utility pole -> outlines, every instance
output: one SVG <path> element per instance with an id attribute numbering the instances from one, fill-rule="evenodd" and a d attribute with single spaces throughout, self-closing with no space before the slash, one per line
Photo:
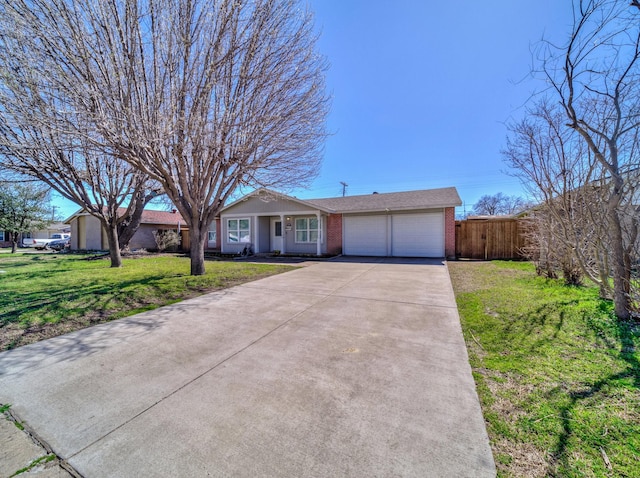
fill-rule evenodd
<path id="1" fill-rule="evenodd" d="M 57 206 L 53 205 L 52 208 L 52 222 L 55 221 L 55 212 L 57 208 Z"/>
<path id="2" fill-rule="evenodd" d="M 348 186 L 348 184 L 346 182 L 342 181 L 340 183 L 342 186 L 342 196 L 345 197 L 346 193 L 346 189 Z"/>

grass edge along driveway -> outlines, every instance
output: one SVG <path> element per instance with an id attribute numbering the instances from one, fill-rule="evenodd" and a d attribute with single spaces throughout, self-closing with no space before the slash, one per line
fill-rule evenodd
<path id="1" fill-rule="evenodd" d="M 618 322 L 614 316 L 611 303 L 598 298 L 597 289 L 592 287 L 567 287 L 561 281 L 538 278 L 531 263 L 490 262 L 452 262 L 448 263 L 472 367 L 498 471 L 498 476 L 548 476 L 579 477 L 640 476 L 640 325 L 635 322 Z"/>
<path id="2" fill-rule="evenodd" d="M 189 276 L 189 257 L 167 254 L 123 259 L 123 268 L 111 268 L 108 259 L 91 260 L 91 256 L 79 254 L 45 254 L 2 254 L 0 258 L 0 351 L 9 349 L 162 306 L 200 295 L 291 270 L 293 266 L 227 261 L 207 261 L 205 276 Z"/>

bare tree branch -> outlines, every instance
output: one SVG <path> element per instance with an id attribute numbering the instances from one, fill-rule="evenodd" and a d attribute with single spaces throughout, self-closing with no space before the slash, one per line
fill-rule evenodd
<path id="1" fill-rule="evenodd" d="M 598 271 L 600 283 L 606 288 L 611 274 L 613 281 L 613 296 L 616 314 L 622 319 L 628 318 L 640 308 L 631 275 L 633 265 L 637 260 L 637 214 L 632 204 L 638 187 L 637 167 L 638 131 L 640 125 L 640 14 L 637 2 L 617 0 L 574 0 L 574 20 L 573 29 L 566 45 L 556 45 L 546 41 L 541 43 L 539 61 L 543 78 L 551 87 L 551 95 L 561 106 L 568 127 L 578 135 L 579 141 L 572 137 L 567 145 L 575 159 L 573 167 L 581 168 L 571 189 L 556 186 L 571 173 L 567 170 L 560 170 L 561 174 L 541 176 L 538 170 L 556 165 L 563 148 L 556 151 L 545 151 L 525 162 L 521 147 L 514 143 L 507 147 L 507 159 L 544 193 L 546 206 L 557 204 L 570 195 L 575 199 L 565 213 L 556 217 L 558 224 L 553 226 L 571 230 L 567 237 L 580 233 L 577 237 L 586 238 L 585 229 L 588 225 L 594 232 L 587 249 L 577 242 L 573 245 L 576 257 L 582 254 L 581 265 L 591 278 L 596 278 L 592 271 Z M 532 109 L 533 123 L 560 124 L 565 122 L 544 116 L 540 111 L 549 107 L 537 105 Z M 537 137 L 529 137 L 528 141 L 539 144 L 564 135 L 548 131 Z M 517 126 L 511 132 L 526 142 L 523 130 Z M 578 227 L 575 223 L 577 210 L 581 210 L 580 221 L 589 221 Z M 587 150 L 579 152 L 578 143 L 582 143 Z"/>
<path id="2" fill-rule="evenodd" d="M 325 59 L 316 53 L 311 13 L 304 12 L 295 0 L 261 0 L 241 1 L 219 0 L 57 0 L 24 0 L 16 2 L 3 1 L 4 35 L 17 30 L 25 61 L 48 75 L 35 75 L 35 81 L 50 88 L 52 101 L 59 102 L 62 110 L 77 116 L 90 127 L 87 139 L 107 146 L 119 157 L 160 183 L 190 227 L 192 242 L 192 274 L 204 274 L 204 246 L 209 225 L 227 200 L 239 186 L 287 188 L 304 186 L 318 173 L 324 138 L 328 100 L 324 90 Z"/>

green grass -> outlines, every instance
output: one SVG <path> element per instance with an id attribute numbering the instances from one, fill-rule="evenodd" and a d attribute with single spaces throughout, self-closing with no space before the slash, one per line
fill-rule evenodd
<path id="1" fill-rule="evenodd" d="M 12 474 L 10 478 L 18 476 L 22 474 L 30 471 L 34 468 L 40 465 L 48 463 L 55 460 L 57 457 L 53 454 L 48 454 L 32 461 L 28 466 L 21 469 Z"/>
<path id="2" fill-rule="evenodd" d="M 289 270 L 290 266 L 227 261 L 207 261 L 206 266 L 207 273 L 202 276 L 189 276 L 190 263 L 188 258 L 172 255 L 152 255 L 140 258 L 123 259 L 123 268 L 111 268 L 108 259 L 88 260 L 90 256 L 41 254 L 0 254 L 0 350 L 8 349 L 95 324 L 123 317 L 169 304 L 210 291 L 228 287 Z"/>
<path id="3" fill-rule="evenodd" d="M 597 289 L 590 287 L 568 287 L 557 281 L 536 277 L 533 266 L 527 263 L 491 262 L 450 262 L 449 266 L 471 362 L 496 462 L 500 476 L 548 476 L 579 477 L 640 476 L 640 325 L 636 322 L 621 322 L 615 319 L 611 302 L 599 299 Z"/>

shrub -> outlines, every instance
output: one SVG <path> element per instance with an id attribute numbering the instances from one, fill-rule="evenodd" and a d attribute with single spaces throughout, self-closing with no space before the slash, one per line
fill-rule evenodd
<path id="1" fill-rule="evenodd" d="M 181 241 L 180 236 L 175 230 L 156 230 L 152 232 L 159 252 L 162 252 L 166 250 L 176 250 L 179 245 Z"/>

